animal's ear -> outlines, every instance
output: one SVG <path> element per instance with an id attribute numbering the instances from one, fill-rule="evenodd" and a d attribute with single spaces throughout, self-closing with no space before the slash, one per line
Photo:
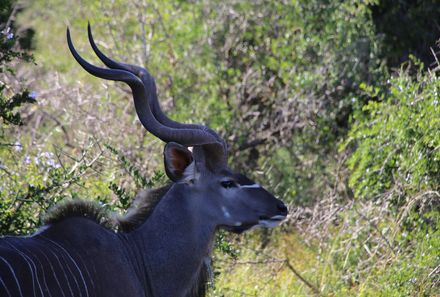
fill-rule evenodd
<path id="1" fill-rule="evenodd" d="M 187 176 L 194 166 L 190 166 L 193 162 L 192 152 L 185 147 L 177 143 L 173 142 L 166 143 L 164 150 L 164 160 L 165 170 L 167 175 L 171 180 L 175 182 L 180 181 Z"/>

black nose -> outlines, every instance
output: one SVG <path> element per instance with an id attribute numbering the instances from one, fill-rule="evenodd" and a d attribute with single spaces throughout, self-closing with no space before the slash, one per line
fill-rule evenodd
<path id="1" fill-rule="evenodd" d="M 283 202 L 279 202 L 277 205 L 277 209 L 284 215 L 287 215 L 288 211 L 287 207 Z"/>

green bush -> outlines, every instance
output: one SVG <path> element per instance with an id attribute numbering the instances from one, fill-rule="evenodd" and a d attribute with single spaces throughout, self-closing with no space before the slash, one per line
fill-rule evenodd
<path id="1" fill-rule="evenodd" d="M 440 106 L 439 102 L 440 80 L 436 72 L 425 73 L 421 70 L 414 76 L 407 74 L 410 68 L 408 64 L 402 68 L 399 75 L 390 79 L 386 90 L 364 85 L 362 87 L 372 100 L 355 117 L 355 122 L 349 134 L 347 143 L 355 143 L 356 147 L 348 162 L 349 168 L 353 171 L 350 180 L 350 185 L 354 190 L 356 196 L 370 199 L 388 191 L 394 191 L 396 198 L 429 190 L 438 190 L 440 177 Z"/>
<path id="2" fill-rule="evenodd" d="M 285 265 L 284 257 L 290 258 L 298 272 L 324 295 L 347 296 L 390 296 L 436 294 L 439 240 L 438 225 L 439 144 L 438 69 L 426 74 L 419 63 L 404 64 L 399 75 L 390 78 L 387 66 L 395 65 L 410 52 L 418 53 L 421 43 L 426 44 L 436 33 L 422 28 L 437 26 L 423 14 L 432 9 L 433 1 L 416 1 L 422 5 L 409 5 L 409 23 L 399 24 L 399 18 L 408 1 L 318 1 L 172 1 L 88 1 L 34 0 L 18 18 L 25 28 L 36 28 L 35 58 L 40 65 L 29 70 L 31 75 L 16 78 L 17 83 L 31 77 L 39 77 L 31 86 L 44 94 L 37 104 L 19 110 L 21 104 L 32 100 L 27 90 L 2 85 L 0 100 L 0 234 L 30 233 L 39 225 L 41 213 L 61 199 L 86 198 L 99 200 L 114 210 L 127 208 L 137 189 L 163 182 L 163 174 L 158 171 L 163 143 L 146 133 L 137 122 L 130 93 L 125 85 L 93 78 L 75 63 L 65 45 L 65 23 L 59 16 L 68 18 L 74 42 L 81 54 L 96 65 L 101 65 L 91 53 L 86 36 L 87 19 L 91 20 L 96 41 L 108 55 L 125 62 L 146 65 L 157 79 L 159 96 L 165 110 L 174 119 L 184 122 L 203 122 L 220 132 L 231 147 L 231 166 L 261 180 L 262 184 L 292 205 L 292 225 L 285 225 L 273 233 L 251 234 L 236 240 L 221 232 L 215 243 L 219 258 L 218 292 L 227 296 L 241 296 L 247 293 L 268 296 L 308 295 L 314 292 Z M 0 58 L 1 73 L 13 78 L 17 59 L 24 58 L 21 51 Z M 10 53 L 15 52 L 16 38 L 0 24 L 2 47 Z M 11 1 L 1 1 L 0 20 L 6 20 L 13 6 Z M 230 267 L 242 267 L 232 274 Z M 249 256 L 249 264 L 239 262 Z M 339 150 L 337 145 L 346 138 Z"/>
<path id="3" fill-rule="evenodd" d="M 200 23 L 210 28 L 208 39 L 213 45 L 209 65 L 213 64 L 217 70 L 209 83 L 219 85 L 217 100 L 225 100 L 232 112 L 223 126 L 224 132 L 231 141 L 234 163 L 237 168 L 251 172 L 261 168 L 271 180 L 270 187 L 287 201 L 303 204 L 313 204 L 322 194 L 323 190 L 332 186 L 334 181 L 329 172 L 336 162 L 335 145 L 348 130 L 350 114 L 368 99 L 358 87 L 363 82 L 371 83 L 381 81 L 387 72 L 380 58 L 381 44 L 375 33 L 368 1 L 293 1 L 260 1 L 244 2 L 229 1 L 225 3 L 209 3 L 204 10 L 206 19 Z"/>

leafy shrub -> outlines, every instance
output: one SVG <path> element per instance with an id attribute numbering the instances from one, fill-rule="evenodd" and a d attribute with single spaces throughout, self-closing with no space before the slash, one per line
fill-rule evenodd
<path id="1" fill-rule="evenodd" d="M 388 79 L 385 58 L 406 56 L 407 47 L 416 53 L 420 50 L 411 46 L 434 34 L 420 29 L 430 18 L 421 18 L 423 10 L 410 4 L 413 22 L 390 27 L 387 17 L 379 21 L 381 15 L 399 16 L 406 1 L 353 1 L 205 1 L 200 3 L 180 1 L 79 1 L 51 0 L 47 10 L 48 0 L 34 0 L 23 18 L 27 26 L 35 26 L 38 40 L 35 54 L 41 66 L 30 75 L 39 78 L 35 85 L 48 93 L 28 112 L 24 111 L 25 127 L 2 130 L 9 146 L 0 146 L 0 231 L 4 233 L 30 233 L 39 223 L 39 214 L 61 198 L 96 198 L 114 209 L 126 208 L 138 188 L 162 181 L 161 174 L 153 174 L 161 160 L 162 144 L 138 126 L 130 95 L 124 84 L 111 84 L 92 78 L 75 63 L 65 46 L 65 24 L 59 21 L 59 14 L 68 16 L 75 42 L 82 54 L 92 61 L 85 32 L 87 18 L 91 20 L 98 44 L 113 58 L 129 63 L 146 64 L 157 79 L 159 94 L 165 110 L 177 121 L 206 123 L 223 134 L 231 146 L 233 167 L 264 178 L 264 183 L 286 201 L 302 205 L 292 219 L 301 232 L 292 235 L 292 225 L 268 235 L 251 234 L 230 245 L 231 237 L 221 232 L 215 243 L 219 255 L 220 285 L 212 294 L 274 296 L 309 295 L 313 293 L 286 265 L 285 257 L 290 258 L 298 271 L 324 295 L 353 296 L 436 294 L 435 288 L 438 263 L 438 213 L 434 207 L 438 192 L 438 134 L 437 75 L 408 70 L 405 66 L 399 76 Z M 394 34 L 383 29 L 403 31 L 412 25 L 408 40 L 388 38 Z M 351 172 L 350 186 L 360 199 L 352 199 L 351 189 L 345 184 L 348 174 L 347 163 Z M 337 145 L 350 129 L 348 139 L 338 153 Z M 273 240 L 270 245 L 261 244 L 262 237 Z M 386 7 L 378 15 L 375 7 Z M 255 246 L 250 253 L 246 246 Z"/>
<path id="2" fill-rule="evenodd" d="M 6 22 L 0 21 L 0 75 L 6 76 L 7 75 L 14 76 L 14 71 L 10 64 L 17 61 L 32 61 L 33 57 L 29 54 L 20 50 L 17 44 L 18 39 L 11 28 L 7 24 Z M 17 108 L 26 103 L 31 103 L 35 102 L 34 94 L 30 94 L 27 90 L 22 91 L 14 94 L 9 86 L 2 82 L 0 85 L 0 119 L 4 125 L 18 125 L 23 124 L 19 113 L 14 111 Z M 11 0 L 0 3 L 0 16 L 4 16 L 0 20 L 7 20 L 13 9 Z M 0 127 L 0 137 L 3 137 L 3 127 Z"/>
<path id="3" fill-rule="evenodd" d="M 367 99 L 357 86 L 363 82 L 377 81 L 386 76 L 386 70 L 379 56 L 381 49 L 380 41 L 376 38 L 368 2 L 320 1 L 258 1 L 246 2 L 228 1 L 223 3 L 208 3 L 203 13 L 206 20 L 200 23 L 210 28 L 208 39 L 213 45 L 211 58 L 206 64 L 215 66 L 219 73 L 208 83 L 220 86 L 216 98 L 225 100 L 232 113 L 220 128 L 227 129 L 224 133 L 231 140 L 234 164 L 238 168 L 251 172 L 260 167 L 272 181 L 270 187 L 287 200 L 303 204 L 312 203 L 321 196 L 323 189 L 334 183 L 323 168 L 335 166 L 335 145 L 348 129 L 348 120 L 353 110 L 364 104 Z"/>
<path id="4" fill-rule="evenodd" d="M 395 191 L 396 197 L 406 194 L 412 194 L 428 190 L 438 190 L 440 177 L 440 136 L 439 132 L 440 122 L 440 106 L 439 101 L 440 81 L 436 72 L 424 73 L 420 70 L 415 77 L 408 74 L 409 66 L 403 68 L 399 76 L 389 79 L 389 88 L 385 91 L 369 86 L 363 85 L 363 88 L 372 100 L 363 109 L 367 116 L 362 113 L 357 114 L 355 118 L 356 122 L 350 131 L 347 143 L 355 142 L 356 148 L 349 160 L 348 164 L 352 172 L 350 179 L 350 185 L 354 190 L 356 196 L 368 198 L 373 198 L 380 194 L 391 190 Z"/>

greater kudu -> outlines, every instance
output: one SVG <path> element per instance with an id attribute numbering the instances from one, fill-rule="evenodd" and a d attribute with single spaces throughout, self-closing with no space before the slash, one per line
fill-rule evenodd
<path id="1" fill-rule="evenodd" d="M 105 56 L 94 43 L 89 25 L 88 31 L 90 43 L 96 54 L 110 69 L 95 67 L 84 60 L 75 50 L 67 29 L 67 40 L 70 51 L 79 64 L 92 75 L 105 79 L 125 82 L 131 88 L 136 111 L 143 126 L 151 133 L 165 142 L 164 159 L 166 173 L 173 183 L 163 192 L 162 197 L 150 215 L 129 232 L 116 232 L 99 224 L 100 209 L 88 210 L 86 205 L 79 203 L 64 211 L 63 215 L 51 220 L 34 235 L 27 237 L 4 237 L 0 239 L 0 296 L 106 296 L 156 296 L 171 297 L 204 295 L 204 288 L 198 286 L 213 245 L 215 229 L 222 228 L 239 233 L 258 225 L 272 227 L 278 225 L 287 215 L 286 205 L 258 185 L 243 175 L 232 172 L 227 165 L 227 147 L 223 139 L 212 130 L 204 126 L 177 123 L 164 115 L 158 103 L 154 78 L 144 68 L 116 62 Z"/>

